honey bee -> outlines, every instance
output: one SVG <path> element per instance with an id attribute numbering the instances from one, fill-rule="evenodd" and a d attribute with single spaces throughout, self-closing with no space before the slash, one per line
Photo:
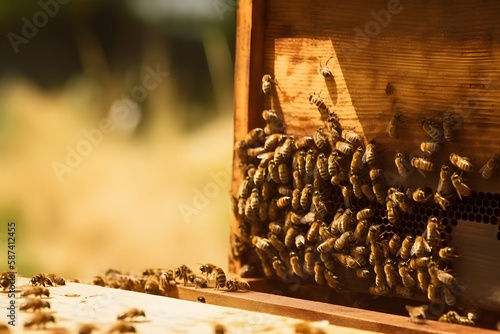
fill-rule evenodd
<path id="1" fill-rule="evenodd" d="M 292 197 L 288 196 L 283 196 L 278 199 L 277 204 L 278 208 L 283 209 L 289 205 L 290 205 L 292 201 Z"/>
<path id="2" fill-rule="evenodd" d="M 421 143 L 420 148 L 422 152 L 429 154 L 427 155 L 431 155 L 437 152 L 440 148 L 440 144 L 434 141 L 425 141 Z"/>
<path id="3" fill-rule="evenodd" d="M 264 134 L 264 130 L 261 128 L 257 128 L 250 130 L 247 134 L 245 138 L 245 142 L 248 148 L 249 147 L 255 147 L 260 145 L 260 144 L 265 142 Z"/>
<path id="4" fill-rule="evenodd" d="M 225 272 L 224 272 L 222 268 L 218 267 L 215 267 L 214 269 L 216 281 L 214 282 L 216 283 L 214 289 L 216 290 L 225 286 L 226 278 Z"/>
<path id="5" fill-rule="evenodd" d="M 426 176 L 424 172 L 425 171 L 430 172 L 435 170 L 435 166 L 434 165 L 431 161 L 426 158 L 413 157 L 411 161 L 411 165 L 417 169 L 421 175 L 425 177 Z"/>
<path id="6" fill-rule="evenodd" d="M 360 244 L 363 243 L 366 238 L 368 231 L 368 227 L 369 225 L 367 220 L 359 220 L 357 224 L 354 232 L 351 238 L 352 242 L 356 244 Z"/>
<path id="7" fill-rule="evenodd" d="M 297 171 L 298 171 L 299 176 L 304 177 L 306 174 L 306 152 L 302 151 L 299 151 L 296 156 L 296 162 L 295 166 Z"/>
<path id="8" fill-rule="evenodd" d="M 302 191 L 300 202 L 302 209 L 306 210 L 310 207 L 312 199 L 313 192 L 312 190 L 313 188 L 311 184 L 307 184 Z"/>
<path id="9" fill-rule="evenodd" d="M 309 275 L 313 275 L 314 273 L 315 260 L 314 248 L 312 247 L 308 247 L 305 252 L 304 257 L 304 271 Z"/>
<path id="10" fill-rule="evenodd" d="M 375 194 L 377 202 L 383 205 L 385 204 L 386 200 L 386 193 L 384 185 L 377 181 L 373 181 L 373 193 Z"/>
<path id="11" fill-rule="evenodd" d="M 177 283 L 177 278 L 181 278 L 184 282 L 184 285 L 185 287 L 188 281 L 188 275 L 192 273 L 192 270 L 185 265 L 181 265 L 181 266 L 175 269 L 174 274 L 174 279 Z"/>
<path id="12" fill-rule="evenodd" d="M 254 265 L 250 264 L 244 264 L 240 269 L 240 276 L 244 278 L 252 277 L 256 277 L 257 272 L 257 268 Z"/>
<path id="13" fill-rule="evenodd" d="M 323 219 L 328 213 L 327 208 L 325 204 L 322 200 L 320 192 L 316 190 L 313 195 L 312 202 L 315 208 L 315 210 L 317 214 L 318 219 Z"/>
<path id="14" fill-rule="evenodd" d="M 443 130 L 436 125 L 435 123 L 425 119 L 423 120 L 422 121 L 422 127 L 425 132 L 431 137 L 433 141 L 437 142 L 441 142 L 443 138 Z"/>
<path id="15" fill-rule="evenodd" d="M 332 237 L 332 233 L 329 232 L 329 228 L 324 222 L 320 225 L 318 233 L 322 241 L 327 240 Z"/>
<path id="16" fill-rule="evenodd" d="M 336 150 L 345 155 L 352 155 L 354 149 L 351 143 L 341 141 L 337 141 L 336 143 L 335 141 L 335 146 Z"/>
<path id="17" fill-rule="evenodd" d="M 328 286 L 331 288 L 335 289 L 338 291 L 342 291 L 341 285 L 339 281 L 337 279 L 338 277 L 333 274 L 334 273 L 327 269 L 325 269 L 323 273 Z"/>
<path id="18" fill-rule="evenodd" d="M 400 235 L 396 234 L 394 234 L 389 241 L 389 250 L 392 255 L 395 256 L 400 248 L 402 243 Z"/>
<path id="19" fill-rule="evenodd" d="M 369 207 L 361 210 L 356 214 L 356 218 L 358 221 L 364 219 L 368 219 L 374 216 L 374 211 L 370 208 Z"/>
<path id="20" fill-rule="evenodd" d="M 417 236 L 411 248 L 411 253 L 410 251 L 411 256 L 415 255 L 417 257 L 423 257 L 427 255 L 427 254 L 431 252 L 431 248 L 424 237 L 420 236 Z"/>
<path id="21" fill-rule="evenodd" d="M 456 190 L 458 195 L 461 200 L 463 196 L 471 196 L 472 192 L 470 188 L 462 181 L 462 177 L 456 173 L 454 173 L 451 177 L 451 181 Z"/>
<path id="22" fill-rule="evenodd" d="M 320 96 L 320 93 L 316 94 L 317 93 L 314 93 L 309 96 L 308 101 L 309 99 L 310 104 L 314 104 L 318 109 L 323 119 L 324 119 L 328 118 L 329 114 L 329 109 L 326 105 L 324 101 Z"/>
<path id="23" fill-rule="evenodd" d="M 433 262 L 431 262 L 428 266 L 428 272 L 431 280 L 431 284 L 435 285 L 439 285 L 441 282 L 445 284 L 448 288 L 452 289 L 453 292 L 457 292 L 456 294 L 458 294 L 458 288 L 457 282 L 455 278 L 450 274 L 440 269 L 439 269 L 437 264 Z"/>
<path id="24" fill-rule="evenodd" d="M 363 193 L 371 202 L 373 202 L 377 201 L 377 198 L 371 186 L 367 184 L 364 183 L 360 186 Z"/>
<path id="25" fill-rule="evenodd" d="M 329 79 L 333 77 L 333 75 L 329 69 L 327 65 L 328 63 L 333 57 L 330 57 L 326 62 L 325 64 L 321 64 L 321 61 L 318 68 L 318 73 L 326 79 Z"/>
<path id="26" fill-rule="evenodd" d="M 425 237 L 429 244 L 432 248 L 438 247 L 440 243 L 440 228 L 439 221 L 436 217 L 430 216 L 427 223 L 426 230 L 423 236 Z"/>
<path id="27" fill-rule="evenodd" d="M 402 280 L 403 285 L 407 288 L 409 288 L 415 286 L 415 281 L 411 275 L 410 276 L 408 265 L 406 262 L 400 262 L 398 266 L 398 272 Z"/>
<path id="28" fill-rule="evenodd" d="M 448 112 L 443 115 L 443 124 L 444 136 L 446 140 L 446 141 L 451 142 L 453 139 L 452 127 L 453 127 L 455 122 L 454 121 L 451 113 Z"/>
<path id="29" fill-rule="evenodd" d="M 376 244 L 377 242 L 380 238 L 380 229 L 378 226 L 374 225 L 373 225 L 369 227 L 366 244 Z"/>
<path id="30" fill-rule="evenodd" d="M 363 165 L 362 158 L 364 154 L 364 150 L 361 146 L 357 148 L 357 149 L 353 154 L 351 162 L 350 171 L 351 173 L 355 174 L 359 172 L 362 169 Z M 332 176 L 334 175 L 333 173 Z"/>
<path id="31" fill-rule="evenodd" d="M 286 184 L 290 182 L 290 172 L 287 165 L 283 163 L 279 165 L 278 166 L 279 179 L 281 183 Z"/>
<path id="32" fill-rule="evenodd" d="M 344 204 L 346 208 L 350 208 L 351 206 L 351 200 L 352 192 L 351 188 L 350 188 L 346 186 L 342 186 L 341 189 L 342 195 L 344 200 Z"/>
<path id="33" fill-rule="evenodd" d="M 346 181 L 348 181 L 348 176 L 346 172 L 342 171 L 340 171 L 332 177 L 331 182 L 332 185 L 336 185 L 337 186 Z"/>
<path id="34" fill-rule="evenodd" d="M 354 146 L 357 146 L 361 144 L 361 137 L 355 132 L 350 130 L 346 130 L 342 132 L 342 138 L 343 138 L 348 142 Z"/>
<path id="35" fill-rule="evenodd" d="M 275 249 L 281 252 L 282 251 L 286 250 L 286 246 L 277 236 L 277 235 L 271 233 L 268 235 L 268 239 Z"/>
<path id="36" fill-rule="evenodd" d="M 370 179 L 373 181 L 381 179 L 384 175 L 384 171 L 382 169 L 378 168 L 372 168 L 369 173 Z"/>
<path id="37" fill-rule="evenodd" d="M 282 223 L 274 221 L 275 222 L 270 222 L 268 226 L 269 227 L 269 231 L 277 235 L 282 235 L 284 232 L 284 227 Z"/>
<path id="38" fill-rule="evenodd" d="M 455 258 L 458 258 L 459 256 L 455 254 L 455 252 L 454 248 L 450 247 L 443 247 L 445 248 L 441 248 L 438 253 L 439 257 L 444 260 L 451 260 Z"/>
<path id="39" fill-rule="evenodd" d="M 323 127 L 319 127 L 316 131 L 313 136 L 314 142 L 318 148 L 322 151 L 326 151 L 329 149 L 328 144 L 327 138 L 324 133 L 323 131 Z"/>
<path id="40" fill-rule="evenodd" d="M 50 303 L 47 301 L 45 301 L 40 298 L 28 298 L 23 305 L 21 305 L 19 309 L 22 311 L 27 311 L 29 310 L 38 311 L 44 308 L 49 308 L 50 310 Z"/>
<path id="41" fill-rule="evenodd" d="M 266 153 L 265 149 L 262 147 L 257 147 L 253 148 L 248 148 L 247 151 L 247 156 L 252 158 L 260 156 L 263 154 L 270 154 L 274 155 L 274 152 L 268 152 Z"/>
<path id="42" fill-rule="evenodd" d="M 320 224 L 319 222 L 313 222 L 310 227 L 307 233 L 306 237 L 307 241 L 312 242 L 314 242 L 315 241 L 317 237 L 319 232 Z"/>
<path id="43" fill-rule="evenodd" d="M 389 259 L 386 259 L 384 263 L 383 272 L 384 270 L 386 281 L 387 281 L 387 285 L 391 288 L 395 287 L 398 283 L 398 278 L 397 280 L 398 275 L 398 271 L 396 269 L 396 264 L 393 260 Z"/>
<path id="44" fill-rule="evenodd" d="M 447 305 L 452 306 L 456 304 L 457 298 L 452 292 L 446 285 L 443 285 L 442 287 L 444 299 Z"/>
<path id="45" fill-rule="evenodd" d="M 98 327 L 93 324 L 87 323 L 79 326 L 78 330 L 78 334 L 91 334 L 93 331 L 98 330 Z"/>
<path id="46" fill-rule="evenodd" d="M 328 181 L 330 180 L 330 175 L 328 171 L 328 162 L 326 156 L 322 153 L 318 156 L 317 163 L 316 161 L 317 166 L 320 176 L 323 180 Z"/>
<path id="47" fill-rule="evenodd" d="M 407 192 L 408 196 L 412 198 L 415 202 L 424 204 L 428 202 L 429 202 L 433 195 L 432 191 L 430 188 L 426 187 L 427 188 L 418 188 L 414 191 L 410 188 L 408 188 Z"/>
<path id="48" fill-rule="evenodd" d="M 157 276 L 155 275 L 148 275 L 146 279 L 144 285 L 144 292 L 148 293 L 149 294 L 155 294 L 155 295 L 159 293 L 159 281 Z"/>
<path id="49" fill-rule="evenodd" d="M 24 323 L 24 328 L 31 328 L 35 326 L 39 329 L 41 328 L 45 329 L 46 328 L 46 324 L 49 322 L 55 323 L 55 319 L 54 316 L 48 313 L 42 312 L 38 312 L 32 316 L 30 320 L 29 320 Z"/>
<path id="50" fill-rule="evenodd" d="M 351 255 L 354 259 L 359 267 L 362 267 L 366 265 L 366 259 L 364 256 L 369 254 L 370 250 L 366 247 L 362 246 L 358 246 L 354 247 L 351 247 L 350 252 Z"/>
<path id="51" fill-rule="evenodd" d="M 338 238 L 336 237 L 332 237 L 326 240 L 317 247 L 317 251 L 320 253 L 326 253 L 330 251 L 334 246 Z"/>
<path id="52" fill-rule="evenodd" d="M 397 112 L 397 113 L 394 114 L 388 124 L 386 131 L 389 135 L 390 137 L 394 138 L 398 138 L 398 125 L 401 121 L 402 113 Z"/>
<path id="53" fill-rule="evenodd" d="M 439 301 L 438 294 L 439 288 L 439 284 L 437 285 L 432 284 L 428 284 L 427 295 L 428 299 L 433 302 L 437 302 Z"/>
<path id="54" fill-rule="evenodd" d="M 363 163 L 369 164 L 368 165 L 370 169 L 371 169 L 375 168 L 376 158 L 376 142 L 372 139 L 367 146 L 364 154 L 362 159 Z"/>
<path id="55" fill-rule="evenodd" d="M 389 287 L 385 284 L 379 286 L 375 285 L 372 285 L 369 289 L 370 294 L 375 295 L 386 295 L 390 291 Z"/>
<path id="56" fill-rule="evenodd" d="M 422 269 L 427 269 L 429 262 L 430 264 L 431 258 L 429 257 L 417 257 L 415 258 L 411 258 L 410 261 L 410 267 L 415 270 Z"/>
<path id="57" fill-rule="evenodd" d="M 466 172 L 470 172 L 473 170 L 473 166 L 468 157 L 463 157 L 458 155 L 454 153 L 451 153 L 449 158 L 452 164 L 454 165 L 461 170 Z"/>
<path id="58" fill-rule="evenodd" d="M 144 311 L 140 309 L 136 308 L 131 308 L 126 311 L 122 313 L 117 316 L 117 320 L 133 321 L 134 318 L 139 317 L 146 317 Z"/>
<path id="59" fill-rule="evenodd" d="M 298 170 L 294 170 L 292 174 L 293 178 L 293 187 L 297 190 L 301 191 L 304 189 L 305 185 L 304 179 L 301 177 Z"/>
<path id="60" fill-rule="evenodd" d="M 51 286 L 53 285 L 47 274 L 42 273 L 38 273 L 30 279 L 29 283 L 33 286 Z"/>
<path id="61" fill-rule="evenodd" d="M 280 184 L 281 182 L 279 171 L 279 170 L 274 160 L 270 160 L 268 163 L 268 177 L 272 179 L 276 184 Z M 253 182 L 252 185 L 253 187 Z"/>
<path id="62" fill-rule="evenodd" d="M 422 269 L 418 269 L 417 272 L 417 279 L 418 287 L 423 293 L 427 293 L 429 284 L 428 275 L 426 271 Z"/>
<path id="63" fill-rule="evenodd" d="M 250 288 L 250 284 L 246 281 L 234 278 L 226 281 L 226 285 L 227 291 L 247 290 L 251 289 Z"/>
<path id="64" fill-rule="evenodd" d="M 275 84 L 277 83 L 272 77 L 270 74 L 265 74 L 262 78 L 262 85 L 261 83 L 263 93 L 267 95 L 269 95 L 271 92 L 273 82 Z"/>
<path id="65" fill-rule="evenodd" d="M 434 195 L 434 199 L 436 203 L 440 205 L 443 210 L 446 210 L 451 206 L 451 202 L 446 198 L 438 192 L 437 191 Z"/>
<path id="66" fill-rule="evenodd" d="M 403 261 L 407 261 L 410 257 L 411 255 L 411 251 L 415 238 L 411 235 L 407 235 L 403 241 L 400 250 L 399 250 L 397 255 L 399 255 Z"/>
<path id="67" fill-rule="evenodd" d="M 215 324 L 214 327 L 214 334 L 223 334 L 227 333 L 226 328 L 221 324 Z"/>
<path id="68" fill-rule="evenodd" d="M 396 205 L 393 201 L 389 200 L 386 203 L 386 214 L 387 218 L 391 224 L 395 226 L 399 226 L 399 215 L 396 209 L 397 206 Z"/>
<path id="69" fill-rule="evenodd" d="M 272 262 L 272 267 L 273 267 L 276 274 L 280 279 L 286 279 L 288 275 L 287 276 L 287 271 L 284 262 L 281 260 L 276 256 L 274 256 Z"/>
<path id="70" fill-rule="evenodd" d="M 387 281 L 386 282 L 386 277 L 384 267 L 379 263 L 375 263 L 373 268 L 375 273 L 375 283 L 377 286 L 381 286 L 386 285 Z"/>
<path id="71" fill-rule="evenodd" d="M 360 268 L 356 270 L 356 276 L 359 278 L 363 279 L 370 278 L 372 275 L 371 271 L 368 269 L 364 268 Z"/>
<path id="72" fill-rule="evenodd" d="M 40 297 L 43 295 L 47 297 L 50 297 L 50 293 L 48 289 L 40 286 L 36 286 L 34 287 L 28 288 L 24 290 L 23 291 L 21 294 L 22 297 L 26 297 L 32 295 L 33 295 L 36 297 Z"/>
<path id="73" fill-rule="evenodd" d="M 461 316 L 455 311 L 448 311 L 448 312 L 444 314 L 439 317 L 438 321 L 469 326 L 475 326 L 475 322 L 476 318 L 474 314 L 471 313 L 466 316 Z"/>
<path id="74" fill-rule="evenodd" d="M 300 136 L 296 138 L 295 142 L 295 146 L 296 150 L 303 150 L 308 149 L 313 147 L 314 140 L 312 137 L 308 136 Z"/>
<path id="75" fill-rule="evenodd" d="M 245 216 L 248 218 L 253 221 L 257 218 L 259 211 L 260 201 L 259 196 L 259 192 L 258 188 L 254 188 L 251 193 L 247 200 L 245 207 Z"/>
<path id="76" fill-rule="evenodd" d="M 248 146 L 246 142 L 244 140 L 235 143 L 235 151 L 240 161 L 245 162 L 246 162 L 248 157 L 247 154 L 247 150 Z"/>
<path id="77" fill-rule="evenodd" d="M 353 192 L 356 197 L 356 198 L 361 199 L 363 198 L 363 193 L 360 186 L 358 175 L 354 174 L 351 174 L 349 178 L 350 183 L 352 184 Z"/>
<path id="78" fill-rule="evenodd" d="M 491 178 L 497 169 L 500 161 L 500 158 L 496 155 L 494 155 L 491 159 L 487 161 L 487 162 L 479 171 L 479 172 L 484 180 L 487 180 Z"/>
<path id="79" fill-rule="evenodd" d="M 268 123 L 277 121 L 279 119 L 278 115 L 275 110 L 264 110 L 262 113 L 262 118 Z"/>
<path id="80" fill-rule="evenodd" d="M 298 249 L 302 249 L 305 245 L 306 240 L 304 235 L 302 234 L 298 234 L 295 238 L 295 244 Z"/>
<path id="81" fill-rule="evenodd" d="M 352 221 L 354 217 L 354 212 L 349 208 L 347 208 L 342 214 L 339 218 L 339 230 L 341 233 L 345 233 L 350 227 Z"/>
<path id="82" fill-rule="evenodd" d="M 298 232 L 294 227 L 290 227 L 286 232 L 284 243 L 288 248 L 292 248 L 294 244 L 295 240 L 295 238 L 298 234 Z"/>
<path id="83" fill-rule="evenodd" d="M 0 274 L 0 285 L 3 289 L 4 292 L 10 290 L 11 287 L 15 281 L 15 274 L 10 274 L 6 271 Z"/>
<path id="84" fill-rule="evenodd" d="M 295 325 L 295 332 L 293 333 L 300 334 L 326 334 L 326 332 L 322 329 L 316 326 L 309 322 L 303 322 Z"/>
<path id="85" fill-rule="evenodd" d="M 297 253 L 293 252 L 290 252 L 289 257 L 290 255 L 290 261 L 293 273 L 299 277 L 303 277 L 304 275 L 301 264 L 301 261 Z"/>
<path id="86" fill-rule="evenodd" d="M 407 179 L 411 174 L 413 170 L 412 167 L 406 158 L 404 154 L 400 152 L 396 154 L 395 158 L 395 162 L 399 175 L 405 179 Z"/>
<path id="87" fill-rule="evenodd" d="M 107 333 L 129 333 L 131 332 L 135 333 L 136 331 L 135 327 L 126 323 L 120 321 L 111 326 Z"/>
<path id="88" fill-rule="evenodd" d="M 334 244 L 334 248 L 338 251 L 341 251 L 346 245 L 349 241 L 352 234 L 352 232 L 350 231 L 346 231 L 338 238 L 337 239 Z"/>
<path id="89" fill-rule="evenodd" d="M 325 269 L 323 265 L 320 261 L 316 261 L 314 267 L 314 274 L 315 280 L 318 285 L 324 285 L 325 278 L 324 277 L 324 271 Z"/>
<path id="90" fill-rule="evenodd" d="M 306 173 L 311 176 L 315 167 L 316 159 L 316 155 L 314 151 L 310 149 L 310 150 L 307 151 L 306 156 L 306 165 L 305 163 Z"/>
<path id="91" fill-rule="evenodd" d="M 102 286 L 103 287 L 107 286 L 107 281 L 106 277 L 105 277 L 101 275 L 97 275 L 93 277 L 92 285 Z"/>
<path id="92" fill-rule="evenodd" d="M 427 317 L 428 307 L 428 305 L 415 306 L 415 307 L 408 305 L 404 306 L 409 313 L 410 319 L 410 320 L 415 323 L 423 323 Z"/>

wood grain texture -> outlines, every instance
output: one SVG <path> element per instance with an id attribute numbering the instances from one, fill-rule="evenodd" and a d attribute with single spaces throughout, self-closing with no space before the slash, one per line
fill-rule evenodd
<path id="1" fill-rule="evenodd" d="M 275 77 L 279 84 L 269 99 L 256 95 L 261 104 L 242 101 L 236 102 L 235 119 L 235 141 L 241 141 L 249 128 L 264 127 L 261 110 L 273 108 L 283 112 L 288 134 L 311 135 L 322 124 L 317 108 L 309 103 L 308 96 L 313 92 L 320 93 L 328 106 L 339 116 L 341 125 L 346 129 L 353 129 L 364 136 L 365 141 L 376 140 L 381 167 L 393 175 L 398 175 L 393 159 L 396 152 L 403 151 L 409 156 L 420 155 L 419 144 L 428 137 L 419 124 L 424 117 L 441 123 L 443 113 L 448 111 L 461 118 L 462 124 L 454 131 L 454 142 L 444 144 L 434 161 L 436 165 L 449 164 L 449 153 L 454 152 L 471 158 L 475 167 L 474 172 L 465 175 L 466 182 L 476 191 L 500 193 L 500 176 L 484 182 L 477 171 L 500 147 L 500 19 L 500 2 L 492 0 L 482 1 L 408 1 L 363 0 L 352 2 L 333 1 L 275 0 L 265 2 L 265 10 L 259 13 L 265 20 L 264 44 L 263 52 L 239 48 L 240 54 L 250 50 L 250 58 L 264 58 L 258 76 L 269 73 Z M 464 279 L 468 286 L 466 295 L 474 298 L 481 307 L 500 310 L 500 281 L 487 268 L 497 265 L 491 254 L 498 254 L 500 243 L 496 238 L 496 226 L 468 222 L 467 228 L 454 228 L 452 244 L 463 254 L 464 265 L 456 266 L 457 276 Z M 235 86 L 236 101 L 241 94 L 250 94 L 245 89 L 254 89 L 256 94 L 261 93 L 254 71 L 246 73 L 236 65 L 236 72 L 246 75 L 237 79 L 251 84 Z M 438 173 L 430 174 L 425 178 L 415 172 L 407 181 L 395 179 L 396 185 L 427 186 L 437 189 Z M 387 123 L 396 111 L 404 113 L 398 139 L 390 138 L 386 132 Z M 328 65 L 334 76 L 334 80 L 326 80 L 316 72 L 319 64 L 331 57 Z M 235 163 L 233 182 L 233 195 L 241 177 Z M 239 262 L 231 258 L 233 272 L 237 272 Z M 246 109 L 237 105 L 245 102 Z M 468 240 L 461 248 L 461 240 Z M 232 222 L 234 232 L 235 222 L 234 216 Z"/>

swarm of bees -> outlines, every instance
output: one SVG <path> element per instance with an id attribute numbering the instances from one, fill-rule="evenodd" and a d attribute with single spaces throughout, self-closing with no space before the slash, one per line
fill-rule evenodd
<path id="1" fill-rule="evenodd" d="M 353 130 L 343 129 L 336 114 L 327 105 L 318 92 L 309 95 L 309 102 L 317 108 L 324 125 L 318 128 L 312 136 L 292 136 L 279 130 L 269 131 L 269 117 L 264 117 L 265 127 L 251 130 L 242 141 L 234 146 L 243 178 L 235 194 L 231 196 L 234 215 L 239 223 L 233 237 L 233 254 L 245 265 L 242 269 L 258 265 L 266 277 L 286 280 L 294 276 L 343 292 L 350 284 L 346 271 L 352 271 L 355 277 L 365 282 L 370 282 L 368 290 L 373 295 L 397 294 L 405 298 L 426 297 L 433 302 L 440 301 L 451 307 L 458 305 L 461 294 L 457 281 L 450 269 L 458 256 L 453 248 L 443 244 L 441 235 L 444 227 L 439 218 L 430 216 L 424 231 L 421 235 L 399 233 L 400 218 L 402 214 L 412 214 L 416 205 L 435 203 L 444 210 L 449 209 L 454 200 L 472 195 L 472 190 L 464 181 L 464 174 L 472 172 L 474 167 L 469 158 L 452 152 L 448 163 L 438 167 L 431 158 L 445 143 L 453 141 L 453 130 L 461 123 L 461 119 L 449 113 L 443 114 L 442 125 L 427 119 L 422 120 L 422 129 L 430 138 L 419 145 L 424 156 L 408 159 L 403 152 L 396 152 L 395 163 L 399 175 L 406 180 L 416 168 L 425 178 L 426 173 L 439 172 L 439 182 L 435 192 L 430 188 L 411 188 L 389 187 L 384 172 L 380 167 L 376 141 L 368 142 Z M 499 158 L 495 156 L 479 171 L 486 180 L 496 172 Z M 385 217 L 395 227 L 388 231 L 375 223 L 380 211 L 379 205 L 385 206 Z M 397 128 L 403 115 L 398 111 L 390 121 L 387 131 L 391 137 L 397 137 Z M 319 64 L 318 73 L 328 79 L 328 64 Z M 332 200 L 337 192 L 342 194 L 342 202 Z M 263 115 L 277 113 L 272 111 L 264 111 Z"/>

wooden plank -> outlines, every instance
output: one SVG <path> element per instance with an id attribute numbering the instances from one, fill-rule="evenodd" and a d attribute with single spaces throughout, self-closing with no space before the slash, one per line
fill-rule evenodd
<path id="1" fill-rule="evenodd" d="M 116 320 L 116 316 L 122 312 L 132 307 L 140 308 L 145 311 L 146 317 L 137 319 L 131 323 L 136 329 L 138 333 L 212 333 L 214 324 L 219 323 L 225 326 L 228 333 L 293 333 L 295 325 L 302 322 L 296 319 L 257 312 L 258 308 L 248 311 L 232 308 L 230 294 L 218 293 L 226 302 L 216 303 L 211 294 L 207 294 L 207 304 L 196 302 L 197 297 L 212 289 L 201 290 L 192 290 L 191 295 L 183 300 L 134 292 L 75 283 L 69 283 L 65 286 L 50 287 L 51 297 L 44 299 L 50 302 L 51 308 L 48 312 L 54 316 L 56 323 L 49 323 L 46 330 L 39 330 L 38 333 L 75 333 L 82 323 L 94 323 L 99 329 L 98 333 L 105 333 Z M 353 334 L 369 334 L 373 332 L 325 324 L 324 330 L 328 333 Z M 23 330 L 23 323 L 32 317 L 32 312 L 18 312 L 15 327 L 10 327 L 12 333 L 32 332 L 32 330 Z M 3 292 L 0 296 L 0 309 L 5 310 L 10 301 Z M 17 278 L 20 286 L 27 285 L 28 280 L 24 278 Z M 18 308 L 25 298 L 17 298 Z M 3 318 L 0 323 L 4 322 Z"/>

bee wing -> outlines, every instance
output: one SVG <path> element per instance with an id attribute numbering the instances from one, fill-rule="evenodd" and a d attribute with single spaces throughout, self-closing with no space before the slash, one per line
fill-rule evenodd
<path id="1" fill-rule="evenodd" d="M 436 192 L 439 193 L 441 192 L 443 184 L 442 178 L 440 176 Z"/>
<path id="2" fill-rule="evenodd" d="M 456 185 L 452 182 L 453 185 L 457 193 L 459 198 L 461 199 L 459 200 L 462 200 L 462 196 L 460 191 L 459 190 L 457 186 L 454 186 Z"/>
<path id="3" fill-rule="evenodd" d="M 425 252 L 430 253 L 432 250 L 426 239 L 423 236 L 421 239 L 422 245 L 424 248 Z"/>
<path id="4" fill-rule="evenodd" d="M 361 160 L 364 164 L 368 162 L 367 161 L 368 154 L 370 150 L 366 150 L 363 155 Z"/>
<path id="5" fill-rule="evenodd" d="M 406 179 L 407 178 L 413 173 L 415 168 L 413 167 L 407 159 L 401 159 L 401 161 L 404 166 L 408 172 L 406 174 L 404 178 Z M 425 178 L 425 175 L 424 176 Z"/>
<path id="6" fill-rule="evenodd" d="M 488 162 L 484 165 L 483 165 L 479 171 L 479 174 L 482 174 L 485 169 L 486 169 Z"/>
<path id="7" fill-rule="evenodd" d="M 418 168 L 416 168 L 419 173 L 425 178 L 426 177 L 425 172 Z"/>
<path id="8" fill-rule="evenodd" d="M 416 254 L 417 250 L 420 245 L 420 242 L 415 241 L 412 246 L 411 249 L 411 253 L 410 251 L 411 256 L 414 256 Z"/>

